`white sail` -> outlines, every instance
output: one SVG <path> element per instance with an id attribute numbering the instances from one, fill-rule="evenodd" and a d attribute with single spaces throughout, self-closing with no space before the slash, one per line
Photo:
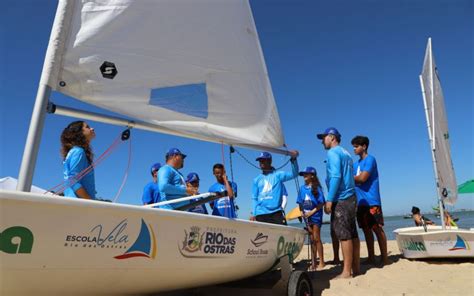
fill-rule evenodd
<path id="1" fill-rule="evenodd" d="M 256 29 L 248 0 L 216 1 L 181 0 L 177 1 L 123 0 L 83 1 L 60 0 L 52 35 L 45 63 L 45 72 L 42 76 L 42 83 L 49 85 L 52 89 L 86 102 L 163 128 L 163 132 L 209 141 L 236 144 L 242 143 L 264 147 L 281 147 L 284 143 L 280 122 Z"/>
<path id="2" fill-rule="evenodd" d="M 432 55 L 431 39 L 429 39 L 426 50 L 421 78 L 422 87 L 424 94 L 427 121 L 430 140 L 434 156 L 434 167 L 438 180 L 439 192 L 444 202 L 450 204 L 454 204 L 457 199 L 457 185 L 451 157 L 448 126 L 443 94 L 433 54 Z"/>

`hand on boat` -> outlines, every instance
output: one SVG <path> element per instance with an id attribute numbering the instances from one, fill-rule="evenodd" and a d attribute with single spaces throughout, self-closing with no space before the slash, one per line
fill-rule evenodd
<path id="1" fill-rule="evenodd" d="M 326 202 L 325 207 L 324 205 L 324 210 L 326 214 L 330 214 L 331 212 L 332 206 L 332 202 Z"/>
<path id="2" fill-rule="evenodd" d="M 250 216 L 249 220 L 252 221 L 256 221 L 256 220 L 255 216 Z"/>
<path id="3" fill-rule="evenodd" d="M 299 152 L 296 150 L 290 150 L 289 153 L 291 157 L 292 160 L 294 160 L 299 156 Z"/>

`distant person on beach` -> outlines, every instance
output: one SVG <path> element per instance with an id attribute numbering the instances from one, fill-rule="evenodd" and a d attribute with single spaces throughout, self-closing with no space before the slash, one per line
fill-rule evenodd
<path id="1" fill-rule="evenodd" d="M 304 171 L 299 172 L 299 175 L 304 177 L 305 184 L 301 186 L 296 202 L 300 205 L 300 209 L 302 209 L 302 215 L 307 219 L 309 228 L 308 230 L 311 236 L 312 244 L 313 258 L 317 258 L 319 252 L 319 266 L 312 265 L 311 270 L 321 269 L 325 267 L 323 247 L 321 240 L 321 231 L 323 211 L 325 200 L 320 182 L 317 176 L 316 169 L 312 167 L 307 167 Z"/>
<path id="2" fill-rule="evenodd" d="M 67 126 L 63 131 L 60 138 L 61 142 L 61 154 L 63 158 L 63 165 L 64 181 L 68 186 L 64 191 L 64 196 L 74 197 L 86 199 L 96 199 L 96 193 L 94 172 L 94 168 L 89 166 L 93 163 L 94 156 L 90 143 L 96 136 L 94 129 L 89 126 L 85 121 L 74 121 Z"/>
<path id="3" fill-rule="evenodd" d="M 294 151 L 290 151 L 292 165 L 292 172 L 277 171 L 272 166 L 272 155 L 268 152 L 261 152 L 260 156 L 255 160 L 259 162 L 262 173 L 257 176 L 253 181 L 252 194 L 252 209 L 253 211 L 250 220 L 275 224 L 288 225 L 282 208 L 282 186 L 284 182 L 294 179 L 298 176 L 298 167 L 296 160 L 299 154 L 295 149 Z"/>
<path id="4" fill-rule="evenodd" d="M 416 226 L 423 226 L 423 224 L 428 225 L 434 225 L 434 224 L 431 220 L 427 218 L 422 215 L 419 208 L 415 206 L 413 206 L 412 209 L 412 217 L 414 221 Z"/>
<path id="5" fill-rule="evenodd" d="M 187 175 L 186 181 L 186 185 L 188 188 L 190 187 L 195 190 L 195 194 L 199 194 L 199 187 L 200 179 L 198 174 L 193 172 Z M 201 204 L 188 209 L 188 212 L 191 212 L 203 214 L 208 214 L 207 208 L 206 208 L 205 204 Z M 198 198 L 193 200 L 190 202 L 195 202 L 201 200 Z"/>
<path id="6" fill-rule="evenodd" d="M 368 250 L 368 258 L 365 263 L 375 265 L 374 240 L 372 232 L 376 235 L 379 246 L 383 264 L 386 265 L 390 263 L 388 259 L 387 250 L 387 239 L 383 229 L 384 223 L 379 186 L 379 177 L 376 158 L 368 154 L 369 138 L 365 136 L 357 136 L 352 139 L 351 143 L 353 146 L 355 155 L 359 156 L 359 159 L 354 162 L 354 176 L 357 201 L 357 219 L 359 227 L 363 230 Z"/>
<path id="7" fill-rule="evenodd" d="M 232 218 L 237 218 L 234 199 L 237 197 L 237 184 L 228 180 L 225 169 L 223 164 L 218 163 L 213 166 L 213 174 L 216 179 L 216 183 L 211 186 L 208 191 L 211 192 L 222 192 L 227 191 L 227 196 L 223 197 L 211 202 L 210 205 L 212 209 L 212 215 L 225 217 Z"/>
<path id="8" fill-rule="evenodd" d="M 156 203 L 160 201 L 159 189 L 157 183 L 158 179 L 157 175 L 158 171 L 161 167 L 161 163 L 156 163 L 151 166 L 151 168 L 152 182 L 149 182 L 144 188 L 142 199 L 143 204 L 146 205 Z"/>
<path id="9" fill-rule="evenodd" d="M 357 199 L 355 193 L 355 187 L 353 173 L 353 164 L 351 156 L 345 149 L 340 146 L 341 135 L 336 128 L 331 127 L 326 129 L 323 133 L 317 135 L 317 138 L 321 140 L 324 147 L 327 151 L 326 170 L 327 175 L 326 182 L 328 189 L 328 194 L 326 199 L 325 212 L 331 215 L 331 225 L 337 238 L 341 242 L 343 257 L 343 271 L 337 278 L 348 278 L 360 274 L 360 242 L 358 236 L 356 225 L 356 221 Z"/>
<path id="10" fill-rule="evenodd" d="M 162 202 L 169 201 L 187 196 L 196 195 L 197 191 L 194 187 L 187 187 L 184 177 L 179 171 L 184 165 L 184 159 L 187 157 L 177 148 L 172 148 L 167 151 L 165 158 L 167 163 L 158 170 L 158 185 Z M 180 202 L 162 205 L 160 208 L 167 209 L 175 209 L 181 206 L 189 204 L 188 200 L 183 202 Z"/>

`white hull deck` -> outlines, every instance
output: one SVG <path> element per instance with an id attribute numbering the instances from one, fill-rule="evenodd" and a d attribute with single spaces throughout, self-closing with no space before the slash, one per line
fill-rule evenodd
<path id="1" fill-rule="evenodd" d="M 150 293 L 215 284 L 236 280 L 259 274 L 269 269 L 279 257 L 290 254 L 296 258 L 304 243 L 305 231 L 297 228 L 240 220 L 236 220 L 184 212 L 170 211 L 109 203 L 0 190 L 0 260 L 1 264 L 0 295 L 77 294 L 97 295 L 102 294 L 129 294 Z"/>
<path id="2" fill-rule="evenodd" d="M 398 246 L 401 252 L 405 258 L 413 259 L 430 258 L 474 258 L 474 230 L 459 229 L 456 227 L 451 227 L 443 230 L 441 226 L 434 226 L 428 225 L 426 233 L 423 227 L 415 227 L 401 228 L 394 230 Z"/>

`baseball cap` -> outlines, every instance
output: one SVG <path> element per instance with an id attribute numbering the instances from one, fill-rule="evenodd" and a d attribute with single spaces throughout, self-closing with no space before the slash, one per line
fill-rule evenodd
<path id="1" fill-rule="evenodd" d="M 161 164 L 160 163 L 156 163 L 152 165 L 150 170 L 151 170 L 152 175 L 153 173 L 153 172 L 157 171 L 161 168 Z"/>
<path id="2" fill-rule="evenodd" d="M 317 138 L 319 139 L 323 139 L 325 136 L 330 134 L 333 135 L 341 137 L 341 136 L 337 129 L 333 127 L 329 127 L 323 132 L 325 133 L 317 134 Z"/>
<path id="3" fill-rule="evenodd" d="M 183 159 L 186 158 L 187 155 L 183 154 L 178 148 L 170 148 L 166 154 L 166 158 L 167 157 L 174 155 L 182 155 Z"/>
<path id="4" fill-rule="evenodd" d="M 187 175 L 186 182 L 189 183 L 197 181 L 201 180 L 200 179 L 197 173 L 192 172 Z"/>
<path id="5" fill-rule="evenodd" d="M 299 172 L 299 175 L 302 176 L 306 174 L 312 174 L 317 175 L 316 169 L 313 167 L 307 166 L 304 170 Z"/>
<path id="6" fill-rule="evenodd" d="M 259 157 L 256 158 L 256 161 L 260 161 L 262 159 L 272 159 L 272 155 L 268 152 L 264 151 L 265 152 L 261 152 L 259 156 Z"/>

